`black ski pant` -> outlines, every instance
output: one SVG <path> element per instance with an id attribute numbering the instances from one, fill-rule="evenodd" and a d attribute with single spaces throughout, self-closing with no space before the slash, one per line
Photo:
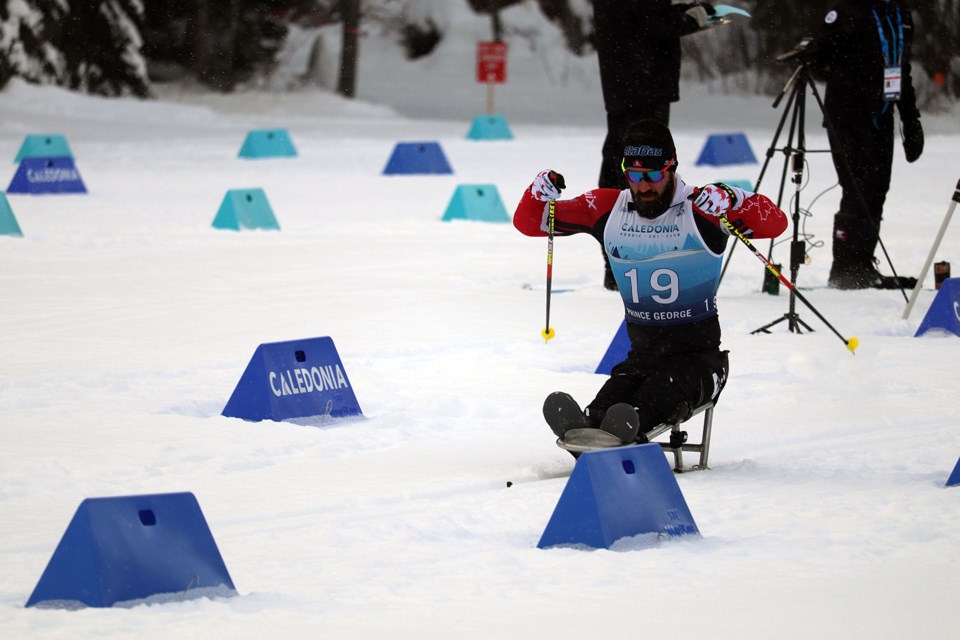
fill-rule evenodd
<path id="1" fill-rule="evenodd" d="M 828 131 L 832 157 L 842 191 L 840 209 L 835 218 L 833 249 L 834 266 L 841 270 L 845 268 L 872 267 L 874 254 L 877 245 L 885 200 L 890 185 L 893 148 L 893 106 L 889 105 L 884 113 L 877 118 L 864 113 L 852 114 L 835 113 L 830 115 L 833 132 Z"/>
<path id="2" fill-rule="evenodd" d="M 709 350 L 655 356 L 630 352 L 627 359 L 614 367 L 610 377 L 587 408 L 586 413 L 593 420 L 601 421 L 607 409 L 616 403 L 629 403 L 637 409 L 640 420 L 640 432 L 647 432 L 663 422 L 682 422 L 688 419 L 694 409 L 711 399 L 716 400 L 726 381 L 729 369 L 728 351 Z"/>

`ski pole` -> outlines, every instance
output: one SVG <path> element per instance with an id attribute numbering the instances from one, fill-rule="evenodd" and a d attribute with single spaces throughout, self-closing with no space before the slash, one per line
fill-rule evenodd
<path id="1" fill-rule="evenodd" d="M 957 185 L 947 212 L 942 222 L 930 251 L 927 257 L 916 284 L 912 292 L 902 316 L 902 319 L 907 319 L 910 314 L 919 293 L 923 285 L 924 280 L 933 260 L 935 254 L 939 247 L 941 242 L 957 204 L 960 200 L 960 181 L 959 179 Z"/>
<path id="2" fill-rule="evenodd" d="M 553 252 L 555 221 L 555 201 L 550 199 L 548 207 L 548 246 L 546 276 L 546 321 L 545 328 L 540 332 L 546 343 L 555 337 L 555 330 L 550 327 L 550 309 L 552 286 L 552 274 Z"/>
<path id="3" fill-rule="evenodd" d="M 783 276 L 765 256 L 760 252 L 756 248 L 750 241 L 723 216 L 719 216 L 719 220 L 726 226 L 728 230 L 732 233 L 763 262 L 767 269 L 775 276 L 793 293 L 838 337 L 843 341 L 849 351 L 855 354 L 855 350 L 859 345 L 859 340 L 855 337 L 851 336 L 849 340 L 843 337 L 823 316 L 796 288 L 789 280 Z"/>

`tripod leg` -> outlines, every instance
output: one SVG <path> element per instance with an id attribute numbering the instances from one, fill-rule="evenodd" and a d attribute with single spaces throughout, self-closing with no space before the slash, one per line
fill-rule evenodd
<path id="1" fill-rule="evenodd" d="M 795 186 L 792 215 L 793 235 L 790 247 L 790 293 L 789 312 L 782 317 L 756 330 L 752 333 L 762 332 L 769 333 L 769 329 L 780 322 L 786 320 L 789 332 L 802 333 L 801 326 L 811 331 L 808 325 L 802 322 L 796 312 L 796 282 L 801 264 L 805 255 L 805 242 L 799 239 L 800 211 L 800 194 L 803 184 L 803 176 L 804 160 L 806 151 L 804 130 L 805 120 L 805 93 L 808 80 L 801 66 L 794 74 L 793 92 L 787 104 L 787 108 L 792 114 L 787 145 L 784 149 L 785 157 L 777 205 L 781 206 L 788 173 L 792 167 L 792 181 Z M 774 242 L 771 238 L 767 262 L 771 262 Z M 792 146 L 795 138 L 797 142 L 797 147 Z M 785 121 L 781 120 L 780 128 Z"/>
<path id="2" fill-rule="evenodd" d="M 777 144 L 789 113 L 796 100 L 796 90 L 790 93 L 770 145 L 767 149 L 765 159 L 753 188 L 753 192 L 758 192 L 762 181 L 772 157 L 778 151 Z M 718 280 L 718 287 L 722 282 L 737 245 L 735 242 L 728 253 Z M 776 108 L 784 94 L 793 85 L 798 74 L 795 72 L 773 105 Z M 786 154 L 791 145 L 793 137 L 793 125 L 791 125 L 791 132 L 786 146 L 782 151 Z M 783 185 L 781 182 L 781 198 Z M 780 200 L 777 201 L 778 207 L 780 206 Z M 771 254 L 773 244 L 771 240 Z"/>
<path id="3" fill-rule="evenodd" d="M 759 333 L 770 333 L 769 329 L 781 322 L 790 320 L 790 314 L 784 314 L 783 316 L 755 330 L 751 331 L 751 335 Z"/>

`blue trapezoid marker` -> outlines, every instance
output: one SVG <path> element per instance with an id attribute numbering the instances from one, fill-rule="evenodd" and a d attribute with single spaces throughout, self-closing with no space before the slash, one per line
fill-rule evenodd
<path id="1" fill-rule="evenodd" d="M 960 485 L 960 460 L 959 458 L 953 470 L 946 483 L 947 487 Z"/>
<path id="2" fill-rule="evenodd" d="M 949 278 L 944 280 L 914 337 L 921 336 L 929 331 L 934 330 L 951 333 L 960 337 L 960 278 Z"/>
<path id="3" fill-rule="evenodd" d="M 627 331 L 626 320 L 623 320 L 595 371 L 596 374 L 610 375 L 613 367 L 626 359 L 630 348 L 630 340 Z"/>
<path id="4" fill-rule="evenodd" d="M 458 220 L 472 220 L 499 223 L 506 223 L 512 221 L 505 208 L 496 185 L 492 184 L 470 184 L 468 185 L 458 185 L 454 192 L 442 218 L 443 221 Z"/>
<path id="5" fill-rule="evenodd" d="M 296 418 L 323 417 L 341 418 L 363 415 L 332 338 L 327 336 L 308 339 L 261 344 L 257 348 L 221 415 L 252 421 L 270 420 L 279 421 Z"/>
<path id="6" fill-rule="evenodd" d="M 386 166 L 383 171 L 383 175 L 441 174 L 452 174 L 453 171 L 439 143 L 435 142 L 402 142 L 396 144 Z"/>
<path id="7" fill-rule="evenodd" d="M 649 443 L 586 452 L 581 454 L 538 544 L 539 548 L 579 545 L 595 548 L 608 548 L 620 538 L 652 533 L 675 536 L 700 534 L 660 444 Z"/>
<path id="8" fill-rule="evenodd" d="M 265 129 L 249 131 L 237 157 L 248 159 L 254 159 L 284 157 L 297 157 L 297 151 L 286 129 Z"/>
<path id="9" fill-rule="evenodd" d="M 213 228 L 238 231 L 244 229 L 281 230 L 265 192 L 261 187 L 251 189 L 234 189 L 228 190 L 223 199 L 212 224 Z"/>
<path id="10" fill-rule="evenodd" d="M 0 192 L 0 235 L 6 235 L 22 237 L 23 233 L 4 193 Z"/>
<path id="11" fill-rule="evenodd" d="M 508 140 L 514 137 L 504 116 L 495 114 L 475 116 L 466 137 L 473 140 Z"/>
<path id="12" fill-rule="evenodd" d="M 25 158 L 29 157 L 31 158 L 40 157 L 44 158 L 55 157 L 73 157 L 73 153 L 64 135 L 60 134 L 28 134 L 25 138 L 15 158 L 14 162 L 19 163 Z"/>
<path id="13" fill-rule="evenodd" d="M 756 164 L 757 160 L 744 133 L 727 133 L 723 134 L 710 134 L 695 164 L 702 165 L 723 166 L 741 164 Z"/>
<path id="14" fill-rule="evenodd" d="M 23 158 L 7 190 L 8 193 L 40 195 L 51 194 L 70 194 L 87 193 L 86 188 L 72 158 L 65 156 L 60 157 L 32 158 Z"/>
<path id="15" fill-rule="evenodd" d="M 178 493 L 84 499 L 80 504 L 25 606 L 42 606 L 50 608 L 105 607 L 169 593 L 178 600 L 198 596 L 228 596 L 236 594 L 235 588 L 195 496 L 188 492 Z"/>

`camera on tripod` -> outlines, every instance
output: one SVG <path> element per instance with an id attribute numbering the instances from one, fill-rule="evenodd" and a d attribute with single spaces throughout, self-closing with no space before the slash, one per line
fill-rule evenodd
<path id="1" fill-rule="evenodd" d="M 775 61 L 784 63 L 796 61 L 801 64 L 805 64 L 810 61 L 810 52 L 808 48 L 813 39 L 808 37 L 802 39 L 793 49 L 778 56 Z"/>

